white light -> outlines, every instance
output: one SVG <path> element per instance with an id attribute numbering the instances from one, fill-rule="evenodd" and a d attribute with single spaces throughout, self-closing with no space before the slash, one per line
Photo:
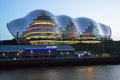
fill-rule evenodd
<path id="1" fill-rule="evenodd" d="M 5 56 L 5 53 L 1 54 L 4 56 Z"/>
<path id="2" fill-rule="evenodd" d="M 19 53 L 16 54 L 19 55 Z"/>

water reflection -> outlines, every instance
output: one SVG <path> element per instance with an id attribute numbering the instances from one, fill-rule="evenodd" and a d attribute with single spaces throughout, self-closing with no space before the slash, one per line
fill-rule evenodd
<path id="1" fill-rule="evenodd" d="M 49 67 L 45 68 L 32 68 L 18 69 L 14 69 L 0 70 L 0 80 L 120 80 L 120 65 L 106 65 L 108 66 L 102 65 L 104 66 L 87 66 L 71 67 L 61 67 L 47 68 Z"/>

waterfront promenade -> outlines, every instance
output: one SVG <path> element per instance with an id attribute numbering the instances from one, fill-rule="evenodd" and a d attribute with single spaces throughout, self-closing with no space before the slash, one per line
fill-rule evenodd
<path id="1" fill-rule="evenodd" d="M 92 65 L 101 65 L 116 64 L 120 64 L 120 57 L 91 57 L 93 58 L 89 57 L 84 57 L 82 58 L 76 57 L 72 58 L 42 58 L 44 59 L 40 58 L 31 58 L 25 59 L 27 58 L 16 59 L 18 58 L 14 59 L 16 58 L 12 59 L 0 59 L 0 67 L 30 67 L 34 66 L 45 67 L 46 65 L 46 67 L 50 66 L 48 67 L 53 66 L 77 66 Z"/>

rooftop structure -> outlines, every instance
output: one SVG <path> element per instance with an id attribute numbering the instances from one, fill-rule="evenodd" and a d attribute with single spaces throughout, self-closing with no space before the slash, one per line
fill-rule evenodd
<path id="1" fill-rule="evenodd" d="M 36 58 L 35 59 L 39 58 L 39 59 L 44 58 L 48 58 L 50 57 L 52 58 L 65 57 L 63 56 L 68 57 L 73 57 L 75 56 L 74 52 L 75 50 L 72 46 L 68 45 L 48 45 L 50 46 L 46 45 L 39 46 L 27 45 L 0 45 L 0 58 L 3 59 L 12 59 L 10 58 L 15 59 L 13 58 L 22 59 Z"/>

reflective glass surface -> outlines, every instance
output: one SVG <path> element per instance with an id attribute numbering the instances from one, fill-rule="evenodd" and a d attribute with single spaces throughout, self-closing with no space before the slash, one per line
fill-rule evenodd
<path id="1" fill-rule="evenodd" d="M 62 16 L 58 16 L 59 26 L 61 27 L 62 31 L 61 32 L 62 34 L 62 38 L 65 39 L 78 39 L 79 37 L 79 32 L 76 25 L 75 25 L 74 21 L 71 17 L 64 15 L 60 15 Z"/>
<path id="2" fill-rule="evenodd" d="M 99 23 L 101 30 L 103 38 L 110 38 L 111 36 L 111 28 L 108 26 L 104 24 L 100 23 Z"/>
<path id="3" fill-rule="evenodd" d="M 57 16 L 45 10 L 37 10 L 30 12 L 30 13 L 23 17 L 18 19 L 16 19 L 8 23 L 7 24 L 8 29 L 15 39 L 20 43 L 22 43 L 33 40 L 65 40 L 67 39 L 72 40 L 89 39 L 94 39 L 101 40 L 101 38 L 103 38 L 110 39 L 111 35 L 111 29 L 110 27 L 100 23 L 100 24 L 95 22 L 94 20 L 88 18 L 82 17 L 76 18 L 72 18 L 68 16 L 64 15 L 59 15 Z"/>
<path id="4" fill-rule="evenodd" d="M 77 25 L 79 29 L 80 35 L 82 37 L 98 37 L 100 34 L 99 30 L 97 26 L 97 23 L 91 19 L 83 17 L 79 17 L 81 18 L 76 18 L 75 20 Z"/>

